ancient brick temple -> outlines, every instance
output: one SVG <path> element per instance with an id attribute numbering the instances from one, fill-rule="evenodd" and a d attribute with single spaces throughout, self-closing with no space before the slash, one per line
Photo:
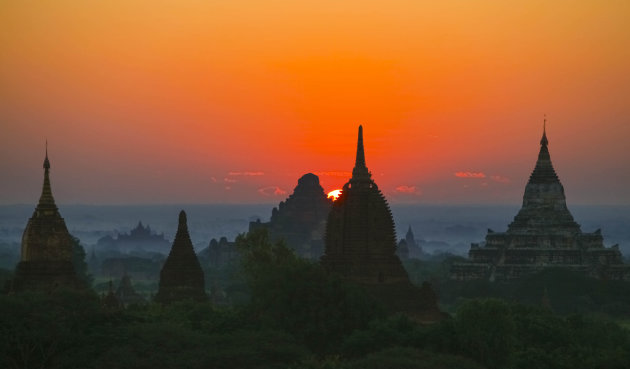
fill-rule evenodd
<path id="1" fill-rule="evenodd" d="M 295 250 L 298 255 L 305 258 L 318 259 L 323 255 L 324 243 L 323 239 L 326 226 L 326 221 L 332 204 L 319 182 L 319 178 L 315 174 L 307 173 L 300 178 L 292 194 L 284 201 L 280 202 L 279 207 L 273 209 L 270 221 L 266 223 L 256 222 L 250 222 L 249 231 L 259 228 L 267 228 L 272 240 L 284 239 L 289 247 Z"/>
<path id="2" fill-rule="evenodd" d="M 197 301 L 207 301 L 207 296 L 205 290 L 204 274 L 194 250 L 188 231 L 186 213 L 182 210 L 179 215 L 179 223 L 177 232 L 170 252 L 160 274 L 159 289 L 155 299 L 158 302 L 166 304 L 176 301 L 191 299 Z"/>
<path id="3" fill-rule="evenodd" d="M 503 280 L 518 278 L 550 267 L 567 269 L 586 273 L 597 278 L 626 279 L 630 278 L 630 267 L 623 264 L 621 254 L 617 245 L 608 248 L 603 245 L 603 238 L 600 230 L 590 233 L 584 233 L 567 208 L 564 189 L 552 165 L 548 148 L 549 142 L 544 129 L 537 162 L 526 186 L 522 206 L 506 232 L 495 232 L 489 229 L 484 244 L 473 243 L 469 252 L 470 263 L 459 263 L 452 266 L 451 277 L 459 280 L 476 279 Z"/>
<path id="4" fill-rule="evenodd" d="M 22 238 L 21 251 L 21 259 L 16 268 L 15 275 L 10 288 L 14 291 L 19 291 L 32 289 L 51 290 L 62 287 L 69 288 L 81 288 L 86 286 L 77 277 L 73 263 L 73 241 L 64 220 L 61 216 L 53 198 L 49 176 L 50 164 L 46 149 L 46 154 L 43 166 L 44 170 L 44 180 L 42 192 L 39 202 L 32 216 L 28 221 Z"/>
<path id="5" fill-rule="evenodd" d="M 350 181 L 344 185 L 342 193 L 333 204 L 327 223 L 325 245 L 325 254 L 321 259 L 324 266 L 329 272 L 337 274 L 348 280 L 364 285 L 368 291 L 392 310 L 403 312 L 423 320 L 436 320 L 442 317 L 437 307 L 437 298 L 427 283 L 420 289 L 412 285 L 396 253 L 396 236 L 394 222 L 387 201 L 372 178 L 371 174 L 366 166 L 363 141 L 363 131 L 360 125 L 359 131 L 355 166 Z"/>

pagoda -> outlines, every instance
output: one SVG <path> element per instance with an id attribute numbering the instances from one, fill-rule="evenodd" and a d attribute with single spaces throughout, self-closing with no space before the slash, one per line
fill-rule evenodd
<path id="1" fill-rule="evenodd" d="M 142 305 L 146 303 L 146 300 L 141 295 L 137 293 L 133 287 L 130 276 L 125 272 L 115 293 L 118 300 L 123 307 L 127 307 L 130 305 Z"/>
<path id="2" fill-rule="evenodd" d="M 158 302 L 166 304 L 176 301 L 191 299 L 197 301 L 207 301 L 207 296 L 205 290 L 204 274 L 194 250 L 188 231 L 186 213 L 182 210 L 179 215 L 179 223 L 177 232 L 170 252 L 160 273 L 159 289 L 155 299 Z"/>
<path id="3" fill-rule="evenodd" d="M 393 311 L 402 312 L 424 321 L 439 320 L 442 316 L 437 306 L 437 299 L 429 284 L 425 283 L 421 289 L 413 286 L 396 252 L 396 235 L 394 222 L 388 203 L 369 172 L 365 160 L 363 140 L 363 128 L 359 125 L 356 159 L 351 179 L 343 187 L 342 193 L 334 203 L 328 217 L 325 242 L 325 254 L 321 260 L 328 272 L 336 274 L 347 280 L 364 286 L 368 292 Z"/>
<path id="4" fill-rule="evenodd" d="M 567 207 L 564 189 L 553 167 L 549 152 L 545 121 L 537 162 L 526 186 L 521 209 L 509 225 L 506 232 L 495 232 L 489 229 L 484 244 L 473 243 L 469 252 L 469 262 L 454 264 L 451 271 L 451 278 L 462 280 L 473 279 L 505 280 L 514 279 L 540 271 L 546 268 L 560 268 L 582 272 L 597 278 L 621 279 L 630 277 L 630 268 L 624 265 L 618 244 L 608 248 L 603 245 L 603 237 L 599 229 L 591 233 L 582 232 L 580 225 L 576 222 Z"/>
<path id="5" fill-rule="evenodd" d="M 77 276 L 73 263 L 73 240 L 67 228 L 64 220 L 61 216 L 53 198 L 49 176 L 50 164 L 46 147 L 46 153 L 43 165 L 44 171 L 44 182 L 41 196 L 32 216 L 28 221 L 22 238 L 21 249 L 21 259 L 17 266 L 11 288 L 14 291 L 32 290 L 33 289 L 50 291 L 61 287 L 70 288 L 80 288 L 85 287 Z"/>

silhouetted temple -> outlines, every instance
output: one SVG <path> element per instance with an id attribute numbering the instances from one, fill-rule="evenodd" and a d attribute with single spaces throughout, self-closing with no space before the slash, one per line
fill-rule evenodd
<path id="1" fill-rule="evenodd" d="M 144 226 L 140 220 L 136 227 L 131 230 L 129 234 L 119 234 L 114 238 L 108 235 L 100 238 L 97 242 L 97 247 L 101 250 L 116 250 L 127 253 L 133 250 L 158 251 L 165 253 L 169 249 L 170 244 L 166 239 L 163 234 L 157 234 L 151 230 L 150 225 Z"/>
<path id="2" fill-rule="evenodd" d="M 179 223 L 177 232 L 169 255 L 160 273 L 159 289 L 155 299 L 159 303 L 170 303 L 176 301 L 190 299 L 198 301 L 207 301 L 207 296 L 205 290 L 204 274 L 202 270 L 194 250 L 188 231 L 187 224 L 186 213 L 182 210 L 179 216 Z"/>
<path id="3" fill-rule="evenodd" d="M 319 182 L 318 176 L 309 173 L 302 176 L 298 181 L 293 193 L 284 201 L 280 202 L 279 207 L 273 209 L 270 221 L 266 223 L 256 222 L 250 222 L 249 230 L 251 231 L 257 228 L 267 228 L 271 239 L 275 241 L 283 238 L 289 247 L 295 250 L 298 255 L 305 258 L 318 259 L 322 256 L 324 249 L 324 234 L 328 215 L 332 202 L 327 196 Z"/>
<path id="4" fill-rule="evenodd" d="M 418 242 L 415 239 L 411 226 L 410 225 L 404 239 L 402 239 L 398 242 L 397 251 L 397 255 L 403 260 L 410 258 L 414 258 L 419 259 L 424 256 L 422 248 Z"/>
<path id="5" fill-rule="evenodd" d="M 420 289 L 412 285 L 404 268 L 396 252 L 396 237 L 394 221 L 386 199 L 378 188 L 366 166 L 364 151 L 362 126 L 359 126 L 356 160 L 350 181 L 343 186 L 343 191 L 333 205 L 328 218 L 326 233 L 326 250 L 321 262 L 329 272 L 338 274 L 348 280 L 364 285 L 368 291 L 394 311 L 403 312 L 422 320 L 436 320 L 442 318 L 437 306 L 437 298 L 427 283 Z"/>
<path id="6" fill-rule="evenodd" d="M 564 189 L 553 167 L 548 149 L 548 140 L 544 129 L 537 162 L 526 186 L 522 206 L 506 232 L 495 232 L 489 229 L 483 245 L 473 243 L 469 252 L 470 263 L 453 264 L 450 277 L 461 280 L 472 279 L 504 280 L 517 278 L 552 267 L 584 272 L 595 278 L 630 279 L 630 267 L 623 264 L 622 257 L 617 244 L 607 249 L 603 244 L 603 238 L 600 230 L 590 233 L 584 233 L 567 208 Z"/>
<path id="7" fill-rule="evenodd" d="M 50 164 L 46 149 L 46 154 L 43 166 L 44 170 L 44 180 L 42 192 L 39 202 L 23 233 L 21 248 L 21 259 L 16 269 L 12 287 L 14 291 L 33 289 L 51 290 L 59 287 L 80 288 L 85 286 L 77 277 L 73 263 L 73 241 L 64 221 L 59 212 L 52 194 L 49 176 Z"/>
<path id="8" fill-rule="evenodd" d="M 201 252 L 197 255 L 203 264 L 216 268 L 222 267 L 233 263 L 237 261 L 239 254 L 234 241 L 228 241 L 226 237 L 221 237 L 218 241 L 214 237 L 209 243 L 208 247 L 200 251 Z M 251 223 L 250 225 L 250 231 L 251 229 Z"/>
<path id="9" fill-rule="evenodd" d="M 142 305 L 146 303 L 145 299 L 135 291 L 131 282 L 131 278 L 126 272 L 122 278 L 118 287 L 115 294 L 118 300 L 123 307 L 126 307 L 132 305 Z"/>

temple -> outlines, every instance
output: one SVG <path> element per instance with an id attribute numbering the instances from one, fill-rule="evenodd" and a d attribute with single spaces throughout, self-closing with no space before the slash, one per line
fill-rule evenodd
<path id="1" fill-rule="evenodd" d="M 564 189 L 552 165 L 548 148 L 549 142 L 546 135 L 546 127 L 544 127 L 537 162 L 526 186 L 522 206 L 506 232 L 495 232 L 489 229 L 484 244 L 473 243 L 469 252 L 470 262 L 454 264 L 451 270 L 451 278 L 461 280 L 478 279 L 501 280 L 514 279 L 540 271 L 546 268 L 561 268 L 585 273 L 595 278 L 618 279 L 630 279 L 630 267 L 623 264 L 622 257 L 617 244 L 607 249 L 603 244 L 603 238 L 600 230 L 590 233 L 584 233 L 567 208 Z"/>
<path id="2" fill-rule="evenodd" d="M 44 172 L 44 180 L 42 192 L 39 202 L 23 233 L 21 248 L 21 259 L 16 268 L 15 275 L 10 288 L 14 291 L 29 290 L 33 289 L 50 291 L 61 287 L 70 288 L 80 288 L 85 287 L 77 276 L 73 262 L 73 241 L 64 220 L 61 216 L 53 198 L 49 176 L 50 164 L 46 150 L 46 156 L 43 164 Z"/>
<path id="3" fill-rule="evenodd" d="M 310 172 L 300 178 L 292 194 L 284 201 L 280 202 L 278 208 L 274 208 L 269 222 L 263 223 L 259 220 L 255 222 L 250 222 L 249 231 L 259 228 L 268 228 L 271 240 L 277 241 L 281 239 L 285 240 L 288 246 L 295 250 L 296 254 L 302 257 L 312 259 L 318 259 L 323 255 L 324 247 L 324 235 L 327 217 L 330 210 L 332 201 L 327 196 L 319 182 L 319 178 Z"/>
<path id="4" fill-rule="evenodd" d="M 405 313 L 422 321 L 433 321 L 442 318 L 437 306 L 437 299 L 429 284 L 425 283 L 421 289 L 412 285 L 404 268 L 396 252 L 396 235 L 394 222 L 388 203 L 376 184 L 366 166 L 363 139 L 363 130 L 361 125 L 359 129 L 355 164 L 350 181 L 343 186 L 342 193 L 334 203 L 328 217 L 325 242 L 325 254 L 321 260 L 324 267 L 331 273 L 335 273 L 347 280 L 363 285 L 367 291 L 387 306 L 392 311 Z"/>
<path id="5" fill-rule="evenodd" d="M 136 227 L 131 230 L 129 234 L 118 234 L 115 238 L 109 235 L 100 238 L 97 242 L 97 246 L 99 250 L 117 250 L 124 253 L 140 250 L 145 251 L 157 251 L 163 253 L 167 253 L 171 245 L 169 241 L 167 241 L 163 234 L 164 233 L 158 234 L 151 229 L 149 225 L 144 226 L 140 220 Z"/>
<path id="6" fill-rule="evenodd" d="M 179 223 L 177 232 L 170 252 L 160 273 L 159 289 L 154 301 L 166 304 L 177 301 L 191 299 L 197 301 L 207 301 L 207 296 L 205 290 L 204 274 L 194 250 L 188 231 L 186 213 L 182 210 L 179 216 Z"/>
<path id="7" fill-rule="evenodd" d="M 122 306 L 126 308 L 131 305 L 143 305 L 147 303 L 144 297 L 137 293 L 133 287 L 130 276 L 126 272 L 122 278 L 118 287 L 115 294 L 118 300 Z"/>
<path id="8" fill-rule="evenodd" d="M 421 246 L 417 240 L 416 242 L 411 226 L 409 226 L 405 238 L 399 241 L 397 247 L 397 254 L 401 260 L 412 259 L 420 259 L 426 256 L 423 251 Z"/>

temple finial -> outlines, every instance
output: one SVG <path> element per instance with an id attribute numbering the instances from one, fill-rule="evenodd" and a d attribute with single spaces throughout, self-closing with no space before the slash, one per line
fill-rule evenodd
<path id="1" fill-rule="evenodd" d="M 38 205 L 38 207 L 55 207 L 54 199 L 52 193 L 49 176 L 50 163 L 48 158 L 47 151 L 47 141 L 46 139 L 45 159 L 43 164 L 44 172 L 44 181 L 43 185 L 42 192 Z"/>
<path id="2" fill-rule="evenodd" d="M 355 168 L 362 168 L 366 167 L 364 150 L 363 139 L 363 129 L 361 124 L 359 127 L 358 133 L 357 150 L 356 155 Z"/>
<path id="3" fill-rule="evenodd" d="M 543 128 L 543 135 L 541 141 L 541 145 L 543 146 L 547 146 L 548 144 L 548 140 L 546 136 L 546 114 L 544 115 Z"/>
<path id="4" fill-rule="evenodd" d="M 43 166 L 46 170 L 50 169 L 50 165 L 47 152 L 47 148 L 48 144 L 47 145 L 47 140 L 46 138 L 45 151 L 45 158 Z"/>

